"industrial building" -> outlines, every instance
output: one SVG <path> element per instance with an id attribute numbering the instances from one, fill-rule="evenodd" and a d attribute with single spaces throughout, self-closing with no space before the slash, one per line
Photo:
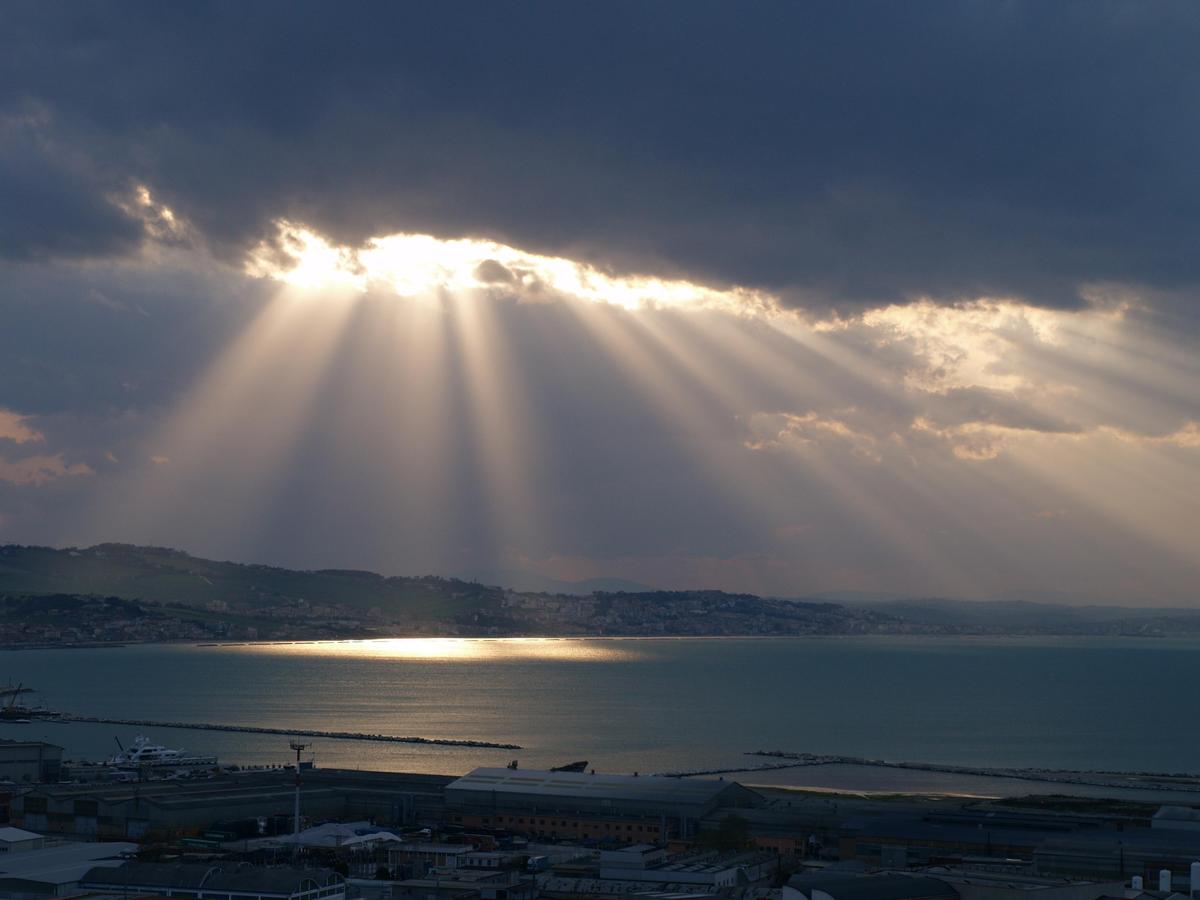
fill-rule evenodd
<path id="1" fill-rule="evenodd" d="M 455 869 L 462 865 L 462 861 L 474 848 L 469 844 L 443 844 L 430 842 L 397 843 L 387 848 L 388 867 L 395 871 L 407 866 L 414 866 L 422 875 L 430 866 L 445 869 Z"/>
<path id="2" fill-rule="evenodd" d="M 0 854 L 18 852 L 39 849 L 44 846 L 45 838 L 40 834 L 9 826 L 0 828 Z"/>
<path id="3" fill-rule="evenodd" d="M 214 900 L 343 900 L 347 893 L 343 877 L 331 869 L 305 869 L 290 867 L 262 868 L 244 864 L 162 863 L 129 862 L 117 868 L 93 868 L 80 881 L 80 886 L 87 890 L 128 895 L 147 895 Z"/>
<path id="4" fill-rule="evenodd" d="M 910 900 L 1097 900 L 1126 897 L 1125 886 L 1119 881 L 1107 881 L 1050 879 L 1008 872 L 995 872 L 934 868 L 917 873 L 882 872 L 871 874 L 820 873 L 794 876 L 783 889 L 781 900 Z"/>
<path id="5" fill-rule="evenodd" d="M 886 874 L 855 876 L 800 876 L 791 878 L 783 890 L 782 900 L 960 900 L 957 892 L 945 882 L 935 878 L 909 875 Z"/>
<path id="6" fill-rule="evenodd" d="M 602 849 L 599 854 L 601 877 L 624 877 L 623 873 L 630 870 L 644 870 L 665 861 L 668 855 L 666 848 L 654 844 L 638 843 L 611 849 Z M 613 876 L 612 872 L 619 873 Z"/>
<path id="7" fill-rule="evenodd" d="M 994 815 L 931 814 L 922 816 L 887 816 L 854 818 L 843 823 L 839 834 L 839 857 L 844 860 L 858 860 L 878 868 L 897 869 L 929 866 L 964 856 L 1031 860 L 1036 849 L 1049 838 L 1071 833 L 1078 823 L 1055 818 Z"/>
<path id="8" fill-rule="evenodd" d="M 138 845 L 128 842 L 93 842 L 89 843 L 62 843 L 16 851 L 0 855 L 0 896 L 12 900 L 62 896 L 76 892 L 82 877 L 98 867 L 116 867 L 122 865 L 124 857 L 136 851 Z"/>
<path id="9" fill-rule="evenodd" d="M 1103 898 L 1120 898 L 1126 896 L 1124 882 L 1113 880 L 1069 879 L 1042 877 L 1008 871 L 995 871 L 940 869 L 932 869 L 925 873 L 944 882 L 955 889 L 961 900 L 1099 900 Z"/>
<path id="10" fill-rule="evenodd" d="M 1041 844 L 1034 853 L 1034 865 L 1038 874 L 1085 877 L 1103 877 L 1124 881 L 1134 876 L 1141 876 L 1146 884 L 1157 884 L 1161 870 L 1170 870 L 1177 884 L 1189 884 L 1191 863 L 1200 860 L 1200 831 L 1153 828 L 1131 828 L 1118 831 L 1079 832 L 1050 839 Z"/>
<path id="11" fill-rule="evenodd" d="M 497 827 L 521 833 L 554 838 L 609 839 L 631 841 L 662 840 L 670 836 L 692 837 L 700 820 L 718 809 L 754 808 L 763 804 L 762 796 L 734 782 L 712 779 L 696 779 L 485 768 L 480 768 L 450 783 L 444 791 L 449 820 L 470 827 Z"/>
<path id="12" fill-rule="evenodd" d="M 449 876 L 427 877 L 401 880 L 394 883 L 391 892 L 392 900 L 533 900 L 539 894 L 534 878 L 524 877 L 514 872 L 499 872 L 460 870 Z"/>
<path id="13" fill-rule="evenodd" d="M 635 845 L 619 850 L 601 852 L 599 874 L 601 880 L 642 882 L 645 890 L 660 885 L 685 886 L 704 886 L 716 888 L 743 886 L 769 879 L 778 869 L 780 859 L 776 854 L 759 850 L 740 852 L 694 851 L 669 856 L 646 845 Z"/>
<path id="14" fill-rule="evenodd" d="M 381 829 L 366 821 L 351 822 L 330 822 L 304 829 L 297 834 L 292 832 L 240 842 L 244 848 L 292 847 L 297 846 L 307 849 L 336 850 L 367 847 L 401 842 L 401 838 L 393 832 Z"/>
<path id="15" fill-rule="evenodd" d="M 11 782 L 15 784 L 55 783 L 61 778 L 63 747 L 42 741 L 28 741 L 0 740 L 0 781 Z"/>
<path id="16" fill-rule="evenodd" d="M 1200 809 L 1170 805 L 1160 807 L 1151 819 L 1151 827 L 1156 829 L 1177 830 L 1191 830 L 1200 831 Z"/>
<path id="17" fill-rule="evenodd" d="M 458 779 L 438 775 L 315 769 L 303 773 L 302 816 L 308 820 L 365 820 L 400 825 L 441 821 L 469 828 L 498 829 L 535 836 L 631 842 L 693 836 L 701 818 L 725 809 L 751 809 L 763 803 L 760 795 L 731 781 L 483 769 Z M 285 769 L 227 773 L 204 779 L 163 780 L 132 783 L 42 784 L 12 798 L 10 815 L 14 824 L 40 833 L 102 839 L 190 836 L 221 823 L 292 815 L 295 776 Z"/>
<path id="18" fill-rule="evenodd" d="M 200 832 L 218 822 L 292 815 L 294 796 L 294 775 L 285 769 L 224 774 L 208 779 L 151 781 L 127 784 L 66 784 L 38 786 L 12 800 L 11 817 L 16 824 L 44 833 L 112 839 L 183 836 Z M 442 815 L 442 790 L 452 779 L 447 776 L 338 770 L 307 770 L 304 775 L 302 816 L 311 819 L 365 819 L 402 824 Z"/>

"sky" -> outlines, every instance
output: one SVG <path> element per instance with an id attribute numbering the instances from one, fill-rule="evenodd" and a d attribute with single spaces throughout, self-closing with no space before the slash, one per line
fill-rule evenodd
<path id="1" fill-rule="evenodd" d="M 0 11 L 0 542 L 78 547 L 111 540 L 174 547 L 218 559 L 468 577 L 623 578 L 662 589 L 711 588 L 789 596 L 850 592 L 1192 606 L 1200 598 L 1200 9 L 1193 2 L 714 3 L 649 3 L 7 3 Z"/>

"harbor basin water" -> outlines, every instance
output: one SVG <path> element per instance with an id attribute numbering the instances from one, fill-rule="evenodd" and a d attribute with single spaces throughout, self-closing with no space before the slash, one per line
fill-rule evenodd
<path id="1" fill-rule="evenodd" d="M 113 648 L 13 650 L 3 656 L 9 680 L 35 687 L 34 702 L 80 715 L 381 733 L 520 744 L 520 750 L 314 740 L 317 765 L 455 773 L 480 765 L 504 765 L 514 758 L 530 768 L 586 759 L 599 771 L 641 773 L 753 765 L 769 761 L 743 754 L 760 749 L 995 767 L 1013 766 L 1167 772 L 1200 772 L 1200 726 L 1194 686 L 1200 682 L 1200 642 L 1164 639 L 888 637 L 836 638 L 593 639 L 469 640 L 426 638 L 377 641 L 234 645 L 141 645 Z M 161 744 L 219 756 L 223 762 L 257 765 L 283 764 L 289 756 L 286 737 L 157 728 L 148 735 Z M 102 759 L 136 736 L 134 727 L 39 721 L 0 725 L 0 737 L 41 738 L 65 746 L 68 757 Z M 803 785 L 832 780 L 812 769 L 728 776 L 780 785 Z M 917 776 L 874 769 L 868 789 L 887 790 Z M 855 776 L 847 780 L 818 787 L 854 787 Z"/>

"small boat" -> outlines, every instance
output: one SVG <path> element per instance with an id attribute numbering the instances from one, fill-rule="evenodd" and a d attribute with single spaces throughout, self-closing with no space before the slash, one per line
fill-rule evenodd
<path id="1" fill-rule="evenodd" d="M 562 766 L 550 768 L 551 772 L 563 772 L 582 773 L 586 771 L 588 764 L 588 760 L 582 760 L 569 763 Z"/>
<path id="2" fill-rule="evenodd" d="M 217 764 L 217 757 L 191 754 L 181 749 L 171 749 L 152 743 L 146 736 L 138 735 L 128 750 L 117 741 L 120 752 L 111 757 L 105 764 L 120 768 L 187 768 L 212 767 Z"/>

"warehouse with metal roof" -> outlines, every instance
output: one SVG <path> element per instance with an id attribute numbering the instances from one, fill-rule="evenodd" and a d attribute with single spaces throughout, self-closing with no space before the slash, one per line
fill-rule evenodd
<path id="1" fill-rule="evenodd" d="M 294 776 L 282 769 L 224 774 L 211 779 L 149 781 L 131 785 L 98 783 L 41 785 L 12 799 L 12 816 L 17 823 L 39 832 L 111 838 L 140 838 L 147 834 L 168 835 L 203 829 L 218 821 L 291 814 L 294 797 Z M 434 815 L 442 810 L 442 788 L 452 779 L 448 776 L 325 769 L 314 769 L 305 773 L 304 815 L 313 818 L 373 818 L 379 821 L 407 823 L 422 815 Z"/>
<path id="2" fill-rule="evenodd" d="M 85 843 L 68 843 L 7 853 L 0 855 L 0 896 L 57 896 L 73 892 L 84 875 L 99 867 L 116 867 L 122 865 L 123 857 L 136 851 L 139 845 L 129 842 L 89 842 Z"/>
<path id="3" fill-rule="evenodd" d="M 133 892 L 183 898 L 198 898 L 202 896 L 211 900 L 338 900 L 346 894 L 345 880 L 332 869 L 287 867 L 265 868 L 242 864 L 219 864 L 130 862 L 118 868 L 94 868 L 81 878 L 80 885 L 88 890 Z"/>
<path id="4" fill-rule="evenodd" d="M 569 816 L 596 819 L 671 820 L 678 824 L 678 833 L 689 833 L 701 818 L 719 809 L 753 808 L 764 804 L 761 795 L 734 782 L 713 779 L 561 772 L 499 768 L 479 768 L 447 785 L 445 795 L 448 810 L 488 814 L 506 812 L 540 816 Z"/>
<path id="5" fill-rule="evenodd" d="M 873 875 L 842 877 L 793 877 L 783 891 L 785 900 L 865 900 L 958 900 L 959 894 L 949 884 L 936 878 L 897 874 L 879 874 Z"/>

